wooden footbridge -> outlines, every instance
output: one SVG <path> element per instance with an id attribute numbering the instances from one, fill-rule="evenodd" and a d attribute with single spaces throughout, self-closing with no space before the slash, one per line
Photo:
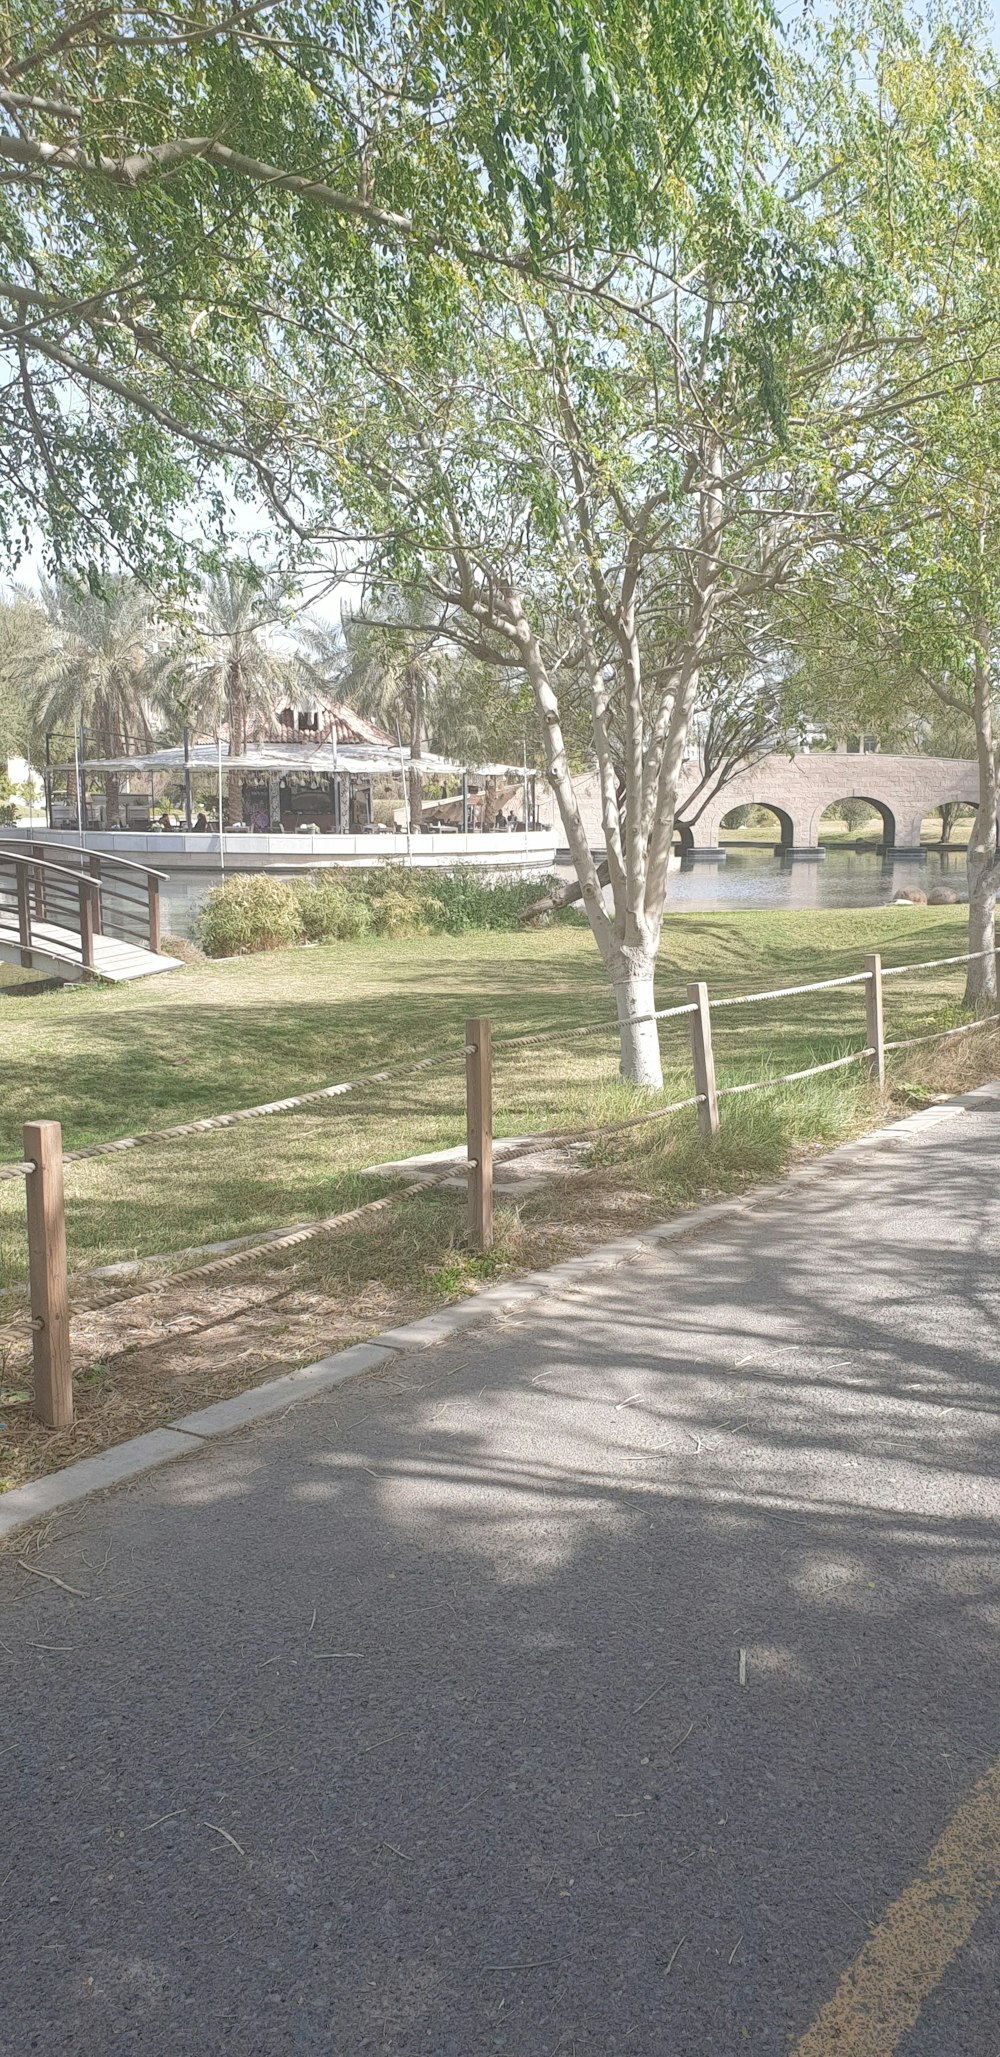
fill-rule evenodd
<path id="1" fill-rule="evenodd" d="M 54 853 L 41 842 L 4 843 L 0 837 L 0 960 L 47 973 L 67 982 L 96 977 L 117 983 L 178 968 L 179 960 L 160 953 L 160 884 L 165 874 L 118 857 L 60 845 Z"/>

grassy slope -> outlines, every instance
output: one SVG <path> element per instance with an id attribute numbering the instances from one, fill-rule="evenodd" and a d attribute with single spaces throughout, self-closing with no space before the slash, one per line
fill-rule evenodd
<path id="1" fill-rule="evenodd" d="M 305 1111 L 76 1167 L 67 1178 L 71 1262 L 76 1266 L 169 1250 L 334 1211 L 361 1191 L 356 1172 L 382 1159 L 456 1143 L 463 1135 L 462 1026 L 466 1013 L 489 1013 L 496 1038 L 530 1028 L 606 1020 L 612 1011 L 603 972 L 587 930 L 568 926 L 529 934 L 488 934 L 327 946 L 206 966 L 121 988 L 72 988 L 35 998 L 0 997 L 0 1157 L 17 1157 L 24 1118 L 59 1118 L 67 1147 L 271 1099 L 442 1048 L 442 1068 Z M 874 908 L 816 913 L 690 914 L 669 921 L 658 980 L 660 1005 L 682 997 L 687 979 L 704 976 L 715 995 L 859 970 L 864 951 L 880 948 L 888 964 L 963 950 L 963 911 Z M 632 1097 L 617 1078 L 615 1036 L 611 1033 L 497 1056 L 496 1132 L 580 1126 L 628 1111 Z M 847 989 L 757 1010 L 723 1010 L 716 1019 L 719 1082 L 797 1067 L 858 1046 L 864 1024 L 860 990 Z M 862 1119 L 865 1088 L 853 1070 L 826 1087 L 786 1089 L 781 1141 L 832 1134 Z M 888 1034 L 933 1025 L 962 992 L 958 970 L 894 981 L 888 989 Z M 689 1116 L 672 1125 L 682 1144 L 668 1166 L 655 1129 L 622 1169 L 641 1167 L 668 1192 L 691 1189 Z M 23 1271 L 23 1200 L 19 1184 L 0 1186 L 0 1283 L 18 1279 Z M 753 1135 L 762 1135 L 759 1096 L 731 1103 L 728 1150 L 751 1160 Z M 664 1029 L 665 1089 L 670 1098 L 690 1090 L 684 1024 Z"/>

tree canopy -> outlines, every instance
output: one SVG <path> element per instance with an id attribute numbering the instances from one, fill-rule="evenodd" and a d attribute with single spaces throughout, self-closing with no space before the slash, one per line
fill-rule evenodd
<path id="1" fill-rule="evenodd" d="M 174 516 L 195 495 L 223 542 L 233 481 L 288 517 L 309 483 L 307 462 L 289 455 L 289 398 L 279 371 L 286 333 L 308 335 L 327 310 L 376 330 L 404 323 L 419 334 L 469 271 L 570 269 L 581 250 L 628 248 L 680 182 L 710 190 L 724 173 L 742 119 L 771 102 L 773 25 L 768 0 L 610 0 L 502 0 L 395 0 L 391 6 L 329 0 L 178 0 L 173 6 L 101 4 L 67 13 L 59 0 L 31 0 L 4 11 L 0 76 L 0 325 L 8 375 L 0 393 L 1 543 L 14 558 L 37 530 L 57 563 L 98 567 L 108 544 L 137 565 L 184 557 Z"/>

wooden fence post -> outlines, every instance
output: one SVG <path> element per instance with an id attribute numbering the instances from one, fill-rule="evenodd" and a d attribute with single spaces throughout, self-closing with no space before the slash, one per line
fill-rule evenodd
<path id="1" fill-rule="evenodd" d="M 23 1134 L 24 1159 L 36 1167 L 26 1178 L 26 1196 L 30 1293 L 34 1374 L 34 1413 L 49 1428 L 67 1428 L 73 1422 L 73 1396 L 70 1351 L 61 1126 L 55 1121 L 26 1123 Z"/>
<path id="2" fill-rule="evenodd" d="M 864 962 L 867 976 L 865 988 L 866 1022 L 867 1041 L 872 1054 L 869 1060 L 870 1073 L 880 1092 L 884 1091 L 886 1075 L 885 1064 L 882 968 L 880 953 L 866 955 Z"/>
<path id="3" fill-rule="evenodd" d="M 492 1103 L 491 1025 L 489 1018 L 469 1018 L 466 1023 L 467 1148 L 468 1160 L 468 1231 L 474 1249 L 484 1253 L 493 1247 Z"/>
<path id="4" fill-rule="evenodd" d="M 716 1088 L 710 1009 L 707 986 L 703 981 L 688 984 L 687 997 L 696 1010 L 690 1017 L 692 1054 L 695 1090 L 700 1097 L 697 1113 L 699 1127 L 704 1137 L 711 1138 L 719 1132 L 719 1115 Z"/>

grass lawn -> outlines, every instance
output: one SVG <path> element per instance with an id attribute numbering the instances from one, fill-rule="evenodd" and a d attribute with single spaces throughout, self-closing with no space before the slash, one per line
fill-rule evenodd
<path id="1" fill-rule="evenodd" d="M 358 1190 L 354 1175 L 377 1161 L 457 1143 L 463 1138 L 463 1019 L 468 1012 L 490 1014 L 497 1043 L 495 1109 L 497 1134 L 591 1125 L 627 1111 L 633 1097 L 618 1079 L 615 1033 L 503 1053 L 502 1038 L 520 1031 L 609 1019 L 613 1011 L 596 949 L 582 925 L 537 932 L 365 941 L 194 966 L 146 983 L 68 988 L 36 998 L 0 993 L 0 1157 L 17 1158 L 25 1118 L 58 1118 L 67 1148 L 267 1100 L 441 1049 L 441 1069 L 375 1086 L 314 1109 L 71 1167 L 67 1173 L 69 1243 L 73 1268 L 179 1249 L 332 1212 Z M 879 947 L 887 963 L 961 951 L 966 941 L 962 910 L 872 909 L 820 912 L 680 915 L 669 922 L 659 974 L 659 1004 L 683 997 L 686 980 L 703 975 L 714 994 L 799 982 L 860 969 L 864 951 Z M 848 989 L 716 1016 L 716 1053 L 720 1083 L 795 1068 L 857 1046 L 864 1030 L 861 991 Z M 958 968 L 887 985 L 888 1034 L 928 1026 L 962 994 Z M 0 1283 L 10 1285 L 24 1276 L 23 1197 L 19 1182 L 0 1186 Z M 665 1088 L 671 1099 L 689 1090 L 686 1023 L 663 1025 Z M 851 1119 L 862 1083 L 851 1071 L 820 1095 Z M 795 1133 L 810 1119 L 807 1087 L 785 1092 Z"/>
<path id="2" fill-rule="evenodd" d="M 144 984 L 71 988 L 37 996 L 0 991 L 0 1158 L 17 1159 L 24 1118 L 58 1117 L 68 1148 L 257 1103 L 441 1050 L 440 1066 L 311 1108 L 67 1168 L 67 1222 L 71 1269 L 159 1255 L 332 1213 L 386 1190 L 363 1167 L 464 1140 L 464 1016 L 484 1012 L 494 1021 L 496 1133 L 587 1128 L 649 1106 L 619 1080 L 611 1000 L 589 931 L 570 923 L 543 932 L 368 941 L 195 966 Z M 497 1248 L 483 1259 L 464 1248 L 464 1202 L 453 1194 L 425 1194 L 349 1229 L 200 1282 L 187 1278 L 98 1310 L 95 1284 L 76 1280 L 71 1324 L 77 1416 L 72 1430 L 53 1435 L 32 1420 L 25 1331 L 0 1344 L 0 1491 L 468 1292 L 479 1280 L 544 1265 L 699 1198 L 776 1175 L 794 1152 L 831 1143 L 873 1124 L 880 1112 L 861 1066 L 723 1102 L 722 1135 L 706 1148 L 690 1112 L 601 1143 L 578 1174 L 497 1209 Z M 853 973 L 873 948 L 891 965 L 960 952 L 966 945 L 961 908 L 835 911 L 672 917 L 660 962 L 659 1004 L 684 999 L 687 980 L 701 975 L 715 996 Z M 863 989 L 856 986 L 714 1015 L 719 1084 L 778 1074 L 864 1045 Z M 905 1056 L 893 1067 L 897 1105 L 924 1084 L 949 1091 L 1000 1071 L 1000 1038 L 989 1031 Z M 943 1026 L 957 1017 L 962 966 L 887 982 L 888 1036 Z M 24 1309 L 24 1195 L 19 1181 L 0 1184 L 0 1321 L 15 1322 Z M 691 1091 L 686 1022 L 662 1025 L 666 1101 Z M 503 1037 L 550 1026 L 561 1032 L 588 1022 L 607 1023 L 607 1033 L 505 1051 Z"/>

